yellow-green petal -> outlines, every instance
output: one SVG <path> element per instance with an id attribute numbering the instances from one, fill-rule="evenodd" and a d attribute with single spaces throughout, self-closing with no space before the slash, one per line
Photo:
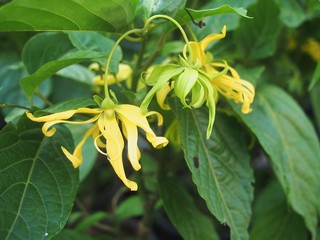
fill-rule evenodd
<path id="1" fill-rule="evenodd" d="M 80 165 L 82 164 L 82 149 L 85 142 L 92 133 L 98 128 L 97 124 L 95 124 L 95 125 L 88 129 L 88 130 L 84 135 L 84 136 L 80 142 L 79 142 L 74 151 L 73 154 L 71 154 L 63 147 L 61 147 L 61 148 L 63 152 L 66 156 L 72 163 L 73 167 L 76 168 Z"/>
<path id="2" fill-rule="evenodd" d="M 126 120 L 131 122 L 135 125 L 143 129 L 146 133 L 146 137 L 151 144 L 156 148 L 159 147 L 163 147 L 167 145 L 168 144 L 168 140 L 166 138 L 162 137 L 157 137 L 154 133 L 152 129 L 150 127 L 145 115 L 142 115 L 140 108 L 132 105 L 124 104 L 122 105 L 118 105 L 115 109 L 115 110 L 122 122 L 126 117 Z"/>
<path id="3" fill-rule="evenodd" d="M 204 51 L 209 44 L 213 41 L 221 39 L 225 37 L 226 35 L 226 26 L 224 26 L 222 30 L 221 34 L 212 34 L 206 37 L 202 40 L 200 41 L 201 49 Z"/>
<path id="4" fill-rule="evenodd" d="M 137 171 L 141 169 L 141 166 L 139 162 L 141 155 L 140 151 L 138 147 L 138 134 L 137 127 L 125 118 L 120 118 L 121 120 L 123 133 L 125 136 L 128 142 L 128 158 L 133 168 Z"/>
<path id="5" fill-rule="evenodd" d="M 197 81 L 198 77 L 198 71 L 189 67 L 185 67 L 184 70 L 174 82 L 174 90 L 177 96 L 178 97 L 179 97 L 182 104 L 186 107 L 191 107 L 189 103 L 187 103 L 186 99 L 188 95 Z"/>
<path id="6" fill-rule="evenodd" d="M 125 185 L 133 191 L 137 190 L 137 184 L 134 182 L 127 179 L 124 169 L 122 155 L 124 144 L 123 138 L 120 130 L 118 124 L 114 110 L 105 110 L 101 115 L 98 121 L 98 124 L 100 131 L 106 140 L 106 151 L 109 157 L 109 161 L 118 177 L 120 178 Z"/>
<path id="7" fill-rule="evenodd" d="M 169 110 L 171 109 L 170 107 L 165 101 L 168 95 L 171 91 L 173 87 L 174 82 L 172 80 L 171 87 L 168 82 L 164 85 L 164 87 L 156 92 L 156 98 L 158 103 L 161 108 L 165 110 Z"/>
<path id="8" fill-rule="evenodd" d="M 45 136 L 50 137 L 56 132 L 56 128 L 53 128 L 52 126 L 59 123 L 65 123 L 78 125 L 87 124 L 94 122 L 99 118 L 99 115 L 97 115 L 85 121 L 80 122 L 76 121 L 60 120 L 51 121 L 45 122 L 42 128 L 42 131 Z"/>

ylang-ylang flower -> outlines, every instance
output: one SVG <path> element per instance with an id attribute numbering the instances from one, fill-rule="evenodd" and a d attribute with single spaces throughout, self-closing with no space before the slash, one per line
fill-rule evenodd
<path id="1" fill-rule="evenodd" d="M 137 172 L 141 167 L 139 162 L 140 156 L 140 152 L 138 146 L 138 127 L 142 129 L 146 134 L 147 140 L 151 143 L 154 148 L 164 147 L 168 144 L 168 140 L 164 137 L 157 137 L 148 124 L 147 117 L 155 114 L 158 118 L 158 125 L 162 125 L 163 120 L 161 115 L 156 112 L 149 112 L 143 116 L 139 107 L 127 104 L 116 104 L 110 99 L 106 98 L 102 103 L 100 107 L 92 108 L 81 108 L 65 111 L 44 116 L 36 117 L 31 113 L 26 113 L 31 120 L 37 122 L 44 122 L 42 129 L 45 136 L 50 137 L 57 131 L 53 126 L 60 123 L 79 124 L 93 124 L 84 135 L 82 139 L 72 153 L 64 147 L 61 147 L 63 152 L 72 163 L 75 168 L 79 166 L 82 162 L 82 148 L 86 140 L 91 136 L 93 137 L 95 146 L 99 152 L 107 157 L 117 175 L 123 182 L 126 186 L 132 190 L 137 190 L 137 184 L 133 181 L 127 179 L 124 169 L 122 155 L 124 147 L 124 140 L 123 135 L 127 140 L 128 158 L 132 166 Z M 69 120 L 80 114 L 84 114 L 89 116 L 88 120 L 81 121 Z M 121 132 L 119 124 L 121 124 Z"/>
<path id="2" fill-rule="evenodd" d="M 183 57 L 179 56 L 178 62 L 156 66 L 151 73 L 145 80 L 146 84 L 152 86 L 141 105 L 142 112 L 147 112 L 147 108 L 153 97 L 155 95 L 160 106 L 164 109 L 171 109 L 166 102 L 166 98 L 171 91 L 179 98 L 184 107 L 189 108 L 199 108 L 205 103 L 209 111 L 209 118 L 206 136 L 209 138 L 211 134 L 213 126 L 218 98 L 218 92 L 227 98 L 232 99 L 237 103 L 242 103 L 242 112 L 245 114 L 251 111 L 250 105 L 253 101 L 255 93 L 253 85 L 249 82 L 241 79 L 238 73 L 224 61 L 213 61 L 213 56 L 205 50 L 211 42 L 225 37 L 226 33 L 226 27 L 224 27 L 221 34 L 212 34 L 200 41 L 188 41 L 183 50 Z"/>

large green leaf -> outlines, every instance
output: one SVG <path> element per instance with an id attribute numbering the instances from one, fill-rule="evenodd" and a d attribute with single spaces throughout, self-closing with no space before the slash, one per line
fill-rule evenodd
<path id="1" fill-rule="evenodd" d="M 285 0 L 287 1 L 279 0 L 275 0 L 278 5 L 280 9 L 280 17 L 283 23 L 287 26 L 293 28 L 297 27 L 303 23 L 304 21 L 309 20 L 315 17 L 318 17 L 320 12 L 320 5 L 318 0 L 299 1 L 293 0 Z"/>
<path id="2" fill-rule="evenodd" d="M 65 33 L 61 33 L 43 33 L 37 34 L 28 40 L 23 49 L 22 56 L 22 60 L 26 68 L 30 74 L 34 73 L 37 70 L 43 65 L 54 60 L 58 59 L 74 48 L 70 41 L 68 37 Z"/>
<path id="3" fill-rule="evenodd" d="M 253 225 L 252 229 L 250 233 L 250 240 L 297 240 L 308 239 L 308 232 L 304 224 L 303 219 L 288 206 L 285 195 L 278 182 L 273 182 L 260 194 L 254 207 L 254 211 L 252 225 Z"/>
<path id="4" fill-rule="evenodd" d="M 98 33 L 94 32 L 72 32 L 68 33 L 70 39 L 72 43 L 77 49 L 82 50 L 87 50 L 106 54 L 106 57 L 102 58 L 103 59 L 98 59 L 99 63 L 104 67 L 111 50 L 113 47 L 115 43 L 114 41 Z M 120 47 L 118 46 L 114 52 L 110 63 L 110 67 L 109 71 L 113 73 L 117 73 L 118 71 L 118 63 L 121 61 L 122 57 L 122 51 Z"/>
<path id="5" fill-rule="evenodd" d="M 131 196 L 122 201 L 118 207 L 117 207 L 115 212 L 115 216 L 118 221 L 122 221 L 129 218 L 141 216 L 143 215 L 143 205 L 141 201 L 141 199 L 138 195 L 135 195 Z"/>
<path id="6" fill-rule="evenodd" d="M 198 210 L 198 209 L 192 198 L 176 178 L 172 177 L 167 177 L 161 176 L 161 179 L 159 179 L 159 184 L 161 197 L 166 211 L 170 219 L 185 240 L 197 240 L 201 239 L 210 240 L 218 240 L 219 238 L 213 226 L 212 222 L 209 217 L 206 216 Z"/>
<path id="7" fill-rule="evenodd" d="M 16 126 L 9 124 L 0 132 L 0 184 L 0 236 L 4 239 L 40 239 L 47 239 L 57 234 L 64 226 L 73 205 L 73 201 L 78 187 L 78 170 L 73 168 L 71 163 L 60 150 L 60 146 L 72 147 L 73 143 L 71 134 L 65 128 L 59 127 L 58 131 L 53 137 L 49 138 L 44 137 L 41 131 L 41 125 L 32 122 L 24 116 L 23 116 Z"/>
<path id="8" fill-rule="evenodd" d="M 20 84 L 27 96 L 32 96 L 36 88 L 47 78 L 63 68 L 64 68 L 73 64 L 79 63 L 81 62 L 93 60 L 93 59 L 105 57 L 105 55 L 101 53 L 94 52 L 88 51 L 76 51 L 65 55 L 59 59 L 54 61 L 49 62 L 45 64 L 32 74 L 20 80 Z"/>
<path id="9" fill-rule="evenodd" d="M 172 107 L 178 119 L 181 135 L 182 147 L 187 164 L 192 174 L 192 178 L 196 185 L 199 193 L 205 200 L 209 209 L 216 218 L 223 223 L 226 223 L 231 229 L 231 235 L 232 239 L 248 239 L 248 235 L 247 230 L 251 215 L 251 203 L 253 196 L 253 189 L 251 185 L 253 178 L 252 170 L 249 163 L 250 158 L 245 143 L 241 128 L 233 121 L 229 118 L 218 115 L 216 120 L 211 138 L 207 141 L 205 136 L 208 120 L 208 112 L 204 109 L 198 109 L 194 110 L 184 109 L 175 102 Z"/>
<path id="10" fill-rule="evenodd" d="M 180 11 L 185 7 L 186 1 L 187 0 L 143 0 L 141 1 L 140 2 L 140 7 L 144 13 L 144 18 L 148 18 L 151 16 L 159 14 L 163 14 L 174 18 L 177 14 Z"/>
<path id="11" fill-rule="evenodd" d="M 53 105 L 45 109 L 36 111 L 34 115 L 38 116 L 49 113 L 55 113 L 82 108 L 93 107 L 97 107 L 97 103 L 91 98 L 73 98 Z"/>
<path id="12" fill-rule="evenodd" d="M 203 19 L 203 18 L 215 15 L 222 14 L 238 14 L 244 17 L 249 17 L 245 14 L 247 14 L 247 10 L 241 7 L 239 8 L 235 8 L 225 4 L 219 7 L 211 9 L 201 10 L 187 9 L 190 14 L 192 15 L 193 19 Z M 185 24 L 191 22 L 191 20 L 189 14 L 184 10 L 183 10 L 179 12 L 179 14 L 174 18 L 181 24 Z"/>
<path id="13" fill-rule="evenodd" d="M 252 106 L 253 111 L 249 114 L 245 115 L 242 114 L 238 105 L 231 104 L 242 119 L 257 137 L 260 143 L 264 149 L 270 156 L 274 170 L 287 196 L 289 202 L 295 211 L 304 217 L 307 226 L 314 236 L 317 223 L 317 214 L 319 208 L 320 176 L 320 160 L 319 162 L 320 150 L 319 141 L 311 123 L 298 105 L 290 96 L 280 89 L 274 86 L 268 85 L 262 85 L 257 91 L 255 100 Z"/>
<path id="14" fill-rule="evenodd" d="M 259 0 L 256 4 L 252 5 L 248 10 L 253 19 L 248 19 L 242 18 L 240 22 L 240 26 L 235 33 L 235 42 L 238 48 L 239 52 L 243 54 L 244 59 L 250 58 L 254 60 L 261 59 L 272 56 L 276 49 L 277 41 L 281 27 L 281 23 L 279 20 L 279 11 L 274 1 L 269 1 Z"/>
<path id="15" fill-rule="evenodd" d="M 320 98 L 320 82 L 318 82 L 312 89 L 310 94 L 312 107 L 314 112 L 316 124 L 317 124 L 318 131 L 320 131 L 320 104 L 319 106 Z"/>
<path id="16" fill-rule="evenodd" d="M 56 1 L 45 0 L 41 1 L 37 0 L 14 0 L 0 8 L 0 31 L 54 31 L 69 30 L 122 32 L 126 30 L 131 23 L 133 18 L 133 11 L 130 0 L 112 0 L 114 1 L 96 0 L 94 2 L 83 0 L 54 0 Z"/>
<path id="17" fill-rule="evenodd" d="M 198 38 L 198 39 L 202 39 L 211 34 L 219 32 L 225 24 L 227 28 L 227 33 L 237 28 L 239 24 L 239 22 L 242 17 L 240 14 L 218 14 L 220 15 L 215 15 L 201 19 L 205 24 L 205 28 L 200 28 L 191 24 L 193 26 L 193 30 Z M 217 8 L 225 4 L 226 4 L 236 9 L 247 8 L 257 0 L 219 0 L 215 1 L 210 1 L 200 9 L 206 10 L 204 9 L 212 9 Z"/>
<path id="18" fill-rule="evenodd" d="M 25 95 L 19 85 L 19 80 L 28 74 L 22 63 L 16 54 L 12 52 L 2 52 L 0 56 L 0 104 L 8 104 L 24 106 L 29 106 L 29 99 Z M 5 114 L 6 121 L 12 120 L 21 115 L 21 113 L 25 111 L 24 109 L 12 108 L 6 108 L 1 110 Z M 47 97 L 50 92 L 51 88 L 50 82 L 48 81 L 41 85 L 40 88 L 43 95 Z M 35 106 L 39 107 L 43 107 L 44 105 L 43 101 L 39 98 L 35 96 L 34 101 Z"/>

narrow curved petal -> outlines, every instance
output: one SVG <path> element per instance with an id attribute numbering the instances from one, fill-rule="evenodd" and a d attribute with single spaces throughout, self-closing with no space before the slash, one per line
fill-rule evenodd
<path id="1" fill-rule="evenodd" d="M 125 118 L 121 118 L 122 128 L 124 134 L 128 142 L 128 158 L 133 168 L 137 171 L 141 169 L 141 166 L 139 162 L 141 155 L 141 154 L 138 147 L 138 133 L 136 125 L 133 124 Z"/>
<path id="2" fill-rule="evenodd" d="M 63 147 L 61 147 L 61 148 L 63 152 L 66 156 L 72 163 L 73 167 L 76 168 L 80 165 L 82 164 L 82 149 L 85 142 L 92 133 L 98 128 L 97 124 L 95 124 L 95 125 L 88 129 L 81 141 L 79 142 L 74 151 L 72 155 L 70 152 L 69 152 Z"/>
<path id="3" fill-rule="evenodd" d="M 170 107 L 165 101 L 168 95 L 171 91 L 172 90 L 172 86 L 174 83 L 172 80 L 171 87 L 168 82 L 164 85 L 164 87 L 156 92 L 156 98 L 158 103 L 161 108 L 165 110 L 169 110 L 171 109 Z"/>
<path id="4" fill-rule="evenodd" d="M 74 121 L 61 120 L 57 120 L 53 121 L 45 122 L 42 128 L 42 131 L 45 136 L 50 137 L 56 132 L 56 128 L 52 127 L 54 125 L 60 123 L 65 123 L 78 125 L 81 124 L 86 124 L 94 122 L 98 119 L 100 114 L 97 115 L 85 121 L 80 122 Z"/>
<path id="5" fill-rule="evenodd" d="M 208 108 L 209 112 L 209 117 L 207 130 L 206 134 L 206 138 L 209 139 L 211 135 L 215 119 L 216 106 L 215 97 L 216 94 L 214 92 L 215 90 L 208 79 L 200 75 L 199 78 L 199 79 L 206 90 L 207 92 L 207 100 L 206 104 Z"/>
<path id="6" fill-rule="evenodd" d="M 185 59 L 191 59 L 193 64 L 195 64 L 198 62 L 205 64 L 205 54 L 199 42 L 197 42 L 191 41 L 193 42 L 189 42 L 189 46 L 191 51 L 191 54 L 190 52 L 188 57 L 187 54 L 187 50 L 189 50 L 187 43 L 184 47 L 183 51 L 183 55 Z"/>
<path id="7" fill-rule="evenodd" d="M 125 185 L 133 191 L 137 190 L 137 184 L 134 182 L 127 179 L 124 169 L 122 154 L 124 146 L 124 143 L 122 135 L 118 125 L 114 110 L 105 110 L 101 115 L 98 121 L 99 130 L 106 139 L 106 151 L 109 157 L 109 161 L 111 164 L 115 172 Z"/>
<path id="8" fill-rule="evenodd" d="M 202 40 L 200 41 L 201 49 L 204 51 L 209 44 L 213 41 L 221 39 L 225 37 L 226 35 L 226 26 L 224 26 L 222 30 L 221 34 L 212 34 L 206 37 Z"/>
<path id="9" fill-rule="evenodd" d="M 146 81 L 147 84 L 152 83 L 154 83 L 154 85 L 150 91 L 148 93 L 144 99 L 140 106 L 141 110 L 143 113 L 147 113 L 148 109 L 148 107 L 154 95 L 160 90 L 164 88 L 168 81 L 183 71 L 184 68 L 180 66 L 174 65 L 167 65 L 163 66 L 156 66 L 153 70 L 150 76 Z"/>
<path id="10" fill-rule="evenodd" d="M 154 133 L 152 129 L 150 127 L 145 115 L 142 115 L 140 108 L 132 105 L 124 104 L 122 105 L 118 105 L 115 109 L 121 121 L 128 121 L 137 126 L 143 129 L 146 133 L 146 137 L 151 144 L 156 148 L 159 147 L 163 147 L 167 145 L 168 144 L 168 140 L 166 138 L 162 137 L 157 137 Z"/>
<path id="11" fill-rule="evenodd" d="M 178 97 L 179 97 L 181 102 L 184 106 L 189 108 L 191 107 L 189 103 L 187 103 L 186 99 L 188 95 L 194 86 L 197 81 L 198 77 L 198 71 L 189 67 L 185 67 L 184 71 L 183 71 L 175 81 L 174 84 L 174 89 L 177 96 Z"/>
<path id="12" fill-rule="evenodd" d="M 198 82 L 196 82 L 196 83 L 192 89 L 192 99 L 190 105 L 194 108 L 198 108 L 202 106 L 206 99 L 205 90 L 203 86 L 203 85 Z"/>

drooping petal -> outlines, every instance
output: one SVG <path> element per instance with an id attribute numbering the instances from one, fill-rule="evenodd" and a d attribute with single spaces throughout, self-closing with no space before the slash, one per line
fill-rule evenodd
<path id="1" fill-rule="evenodd" d="M 199 75 L 199 80 L 207 92 L 207 99 L 206 104 L 208 108 L 209 112 L 209 117 L 207 130 L 206 134 L 206 138 L 209 139 L 211 135 L 214 123 L 215 118 L 216 106 L 215 97 L 216 95 L 215 90 L 212 86 L 209 80 L 205 77 L 201 75 Z"/>
<path id="2" fill-rule="evenodd" d="M 136 125 L 132 124 L 133 123 L 129 121 L 128 122 L 126 118 L 120 118 L 121 120 L 123 133 L 125 136 L 128 142 L 128 158 L 131 164 L 136 171 L 138 171 L 141 167 L 140 163 L 139 162 L 141 155 L 140 151 L 138 147 L 138 133 Z"/>
<path id="3" fill-rule="evenodd" d="M 205 54 L 199 42 L 190 42 L 188 43 L 189 45 L 189 49 L 187 45 L 187 44 L 184 46 L 183 55 L 185 59 L 191 59 L 193 64 L 201 63 L 200 64 L 200 66 L 204 65 L 206 59 Z M 187 55 L 187 50 L 189 50 L 190 47 L 191 54 L 190 52 L 189 55 L 188 57 Z"/>
<path id="4" fill-rule="evenodd" d="M 115 109 L 121 121 L 129 121 L 133 124 L 143 129 L 146 133 L 146 137 L 151 144 L 156 148 L 159 147 L 163 147 L 167 145 L 168 144 L 168 140 L 166 138 L 162 137 L 157 137 L 154 133 L 152 129 L 151 129 L 147 120 L 146 117 L 150 115 L 150 111 L 147 115 L 142 115 L 140 108 L 135 106 L 126 104 L 121 104 L 123 105 L 118 105 Z"/>
<path id="5" fill-rule="evenodd" d="M 122 155 L 124 144 L 123 138 L 120 130 L 118 124 L 114 110 L 110 109 L 111 110 L 105 110 L 101 115 L 98 121 L 99 130 L 106 139 L 106 151 L 110 159 L 109 160 L 115 172 L 125 185 L 133 191 L 137 191 L 137 184 L 134 182 L 127 179 L 124 169 Z"/>
<path id="6" fill-rule="evenodd" d="M 198 82 L 196 82 L 192 89 L 192 99 L 190 104 L 193 108 L 197 108 L 201 107 L 206 100 L 205 90 L 203 86 L 203 85 Z"/>
<path id="7" fill-rule="evenodd" d="M 168 95 L 171 91 L 173 88 L 174 81 L 172 81 L 171 83 L 171 87 L 170 84 L 168 82 L 165 84 L 163 88 L 156 92 L 156 98 L 158 103 L 161 108 L 165 110 L 169 110 L 171 109 L 170 107 L 165 101 Z"/>
<path id="8" fill-rule="evenodd" d="M 174 82 L 174 89 L 177 96 L 178 97 L 179 97 L 181 102 L 184 106 L 189 108 L 191 107 L 189 103 L 186 102 L 187 95 L 188 95 L 197 81 L 198 77 L 198 71 L 189 67 L 185 67 L 185 69 L 184 70 Z"/>
<path id="9" fill-rule="evenodd" d="M 255 92 L 254 86 L 249 82 L 245 80 L 240 79 L 240 77 L 236 70 L 228 66 L 228 70 L 230 70 L 231 76 L 226 74 L 221 75 L 218 77 L 214 78 L 211 82 L 213 86 L 220 94 L 224 95 L 227 99 L 233 99 L 237 103 L 242 102 L 242 112 L 245 114 L 249 113 L 253 110 L 250 108 L 250 104 L 253 103 Z M 214 66 L 223 67 L 222 65 L 218 64 L 211 64 Z M 213 69 L 209 70 L 212 72 L 217 70 Z"/>
<path id="10" fill-rule="evenodd" d="M 156 66 L 153 70 L 149 78 L 145 80 L 147 84 L 155 84 L 152 88 L 148 93 L 144 99 L 140 106 L 142 112 L 145 113 L 148 111 L 148 106 L 150 103 L 153 97 L 159 90 L 163 89 L 167 82 L 182 72 L 184 68 L 180 66 L 169 64 L 171 65 L 160 66 Z"/>
<path id="11" fill-rule="evenodd" d="M 97 123 L 90 128 L 88 130 L 85 134 L 81 141 L 79 142 L 74 151 L 72 155 L 69 151 L 68 151 L 62 146 L 61 148 L 63 152 L 66 156 L 72 163 L 73 167 L 76 168 L 80 165 L 82 164 L 82 148 L 85 142 L 88 138 L 98 127 Z"/>

